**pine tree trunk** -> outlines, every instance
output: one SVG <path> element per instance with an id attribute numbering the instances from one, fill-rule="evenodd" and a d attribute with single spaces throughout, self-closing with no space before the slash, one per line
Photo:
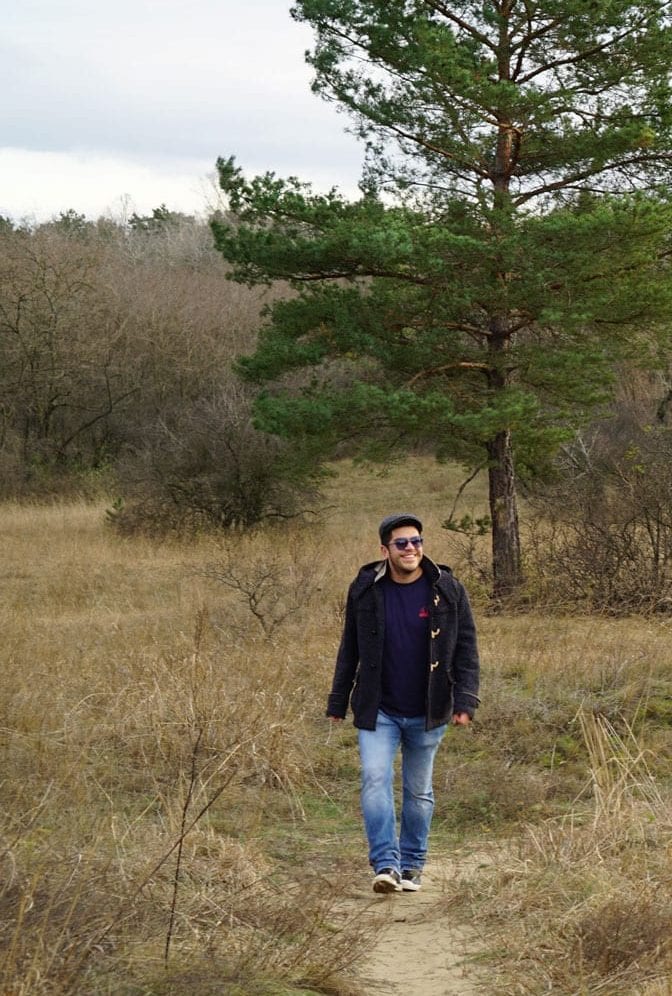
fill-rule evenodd
<path id="1" fill-rule="evenodd" d="M 515 475 L 510 429 L 499 433 L 486 445 L 490 459 L 489 478 L 489 501 L 492 524 L 493 594 L 495 602 L 507 601 L 519 588 L 522 582 L 519 529 Z"/>
<path id="2" fill-rule="evenodd" d="M 515 471 L 511 437 L 511 430 L 507 428 L 499 432 L 487 445 L 489 460 L 489 501 L 492 524 L 493 600 L 495 604 L 507 601 L 521 587 L 522 579 Z M 492 173 L 494 218 L 500 221 L 503 233 L 509 229 L 512 210 L 509 193 L 513 164 L 515 132 L 507 110 L 497 114 L 499 127 L 494 166 Z M 505 390 L 510 376 L 505 359 L 514 335 L 508 315 L 505 309 L 491 318 L 489 348 L 492 365 L 489 377 L 491 391 L 497 392 Z M 498 55 L 498 76 L 501 81 L 509 81 L 511 77 L 511 53 L 508 22 L 513 6 L 511 0 L 501 3 Z M 505 260 L 495 276 L 504 300 L 510 277 Z"/>

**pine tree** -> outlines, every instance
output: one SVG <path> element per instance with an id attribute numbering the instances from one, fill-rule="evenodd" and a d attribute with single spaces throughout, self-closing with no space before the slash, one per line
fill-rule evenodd
<path id="1" fill-rule="evenodd" d="M 666 348 L 672 301 L 666 268 L 672 207 L 667 191 L 672 164 L 672 108 L 669 79 L 672 56 L 671 3 L 608 0 L 486 0 L 449 3 L 414 0 L 298 0 L 292 14 L 315 30 L 314 91 L 349 111 L 368 152 L 359 200 L 349 201 L 334 191 L 321 196 L 295 178 L 279 179 L 273 173 L 247 180 L 231 158 L 218 160 L 220 182 L 237 221 L 213 224 L 218 247 L 231 264 L 233 278 L 250 283 L 286 279 L 298 293 L 269 309 L 256 352 L 240 364 L 245 375 L 263 385 L 257 408 L 263 427 L 293 437 L 327 460 L 343 439 L 374 458 L 415 445 L 488 470 L 493 543 L 494 596 L 503 600 L 518 589 L 522 581 L 516 477 L 540 469 L 558 445 L 607 398 L 614 364 L 625 358 L 641 364 L 655 362 Z"/>

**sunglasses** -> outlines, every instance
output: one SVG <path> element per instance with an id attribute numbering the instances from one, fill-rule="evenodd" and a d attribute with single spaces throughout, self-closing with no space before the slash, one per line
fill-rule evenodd
<path id="1" fill-rule="evenodd" d="M 398 538 L 390 541 L 387 545 L 389 546 L 393 546 L 400 551 L 405 550 L 410 543 L 416 550 L 423 544 L 423 537 L 418 536 L 407 538 Z"/>

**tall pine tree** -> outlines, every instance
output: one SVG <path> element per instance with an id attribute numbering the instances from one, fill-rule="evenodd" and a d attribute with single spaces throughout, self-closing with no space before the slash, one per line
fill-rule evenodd
<path id="1" fill-rule="evenodd" d="M 665 260 L 670 248 L 672 205 L 667 190 L 672 166 L 672 109 L 669 78 L 672 61 L 671 3 L 612 0 L 464 0 L 450 4 L 420 0 L 299 0 L 291 13 L 314 28 L 314 91 L 350 112 L 367 151 L 361 198 L 350 202 L 334 191 L 323 197 L 295 178 L 279 179 L 273 173 L 247 180 L 231 158 L 218 160 L 219 178 L 237 221 L 213 223 L 217 245 L 232 265 L 233 278 L 251 283 L 284 279 L 298 292 L 270 308 L 255 353 L 240 364 L 245 375 L 263 385 L 257 409 L 264 428 L 301 440 L 327 460 L 344 437 L 369 456 L 419 445 L 445 457 L 488 466 L 495 596 L 504 599 L 518 589 L 522 580 L 515 472 L 537 467 L 606 396 L 615 361 L 653 362 L 667 344 L 665 330 L 672 313 L 672 297 Z"/>

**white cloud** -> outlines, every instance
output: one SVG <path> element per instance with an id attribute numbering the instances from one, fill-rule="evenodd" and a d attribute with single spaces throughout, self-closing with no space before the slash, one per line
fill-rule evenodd
<path id="1" fill-rule="evenodd" d="M 352 194 L 361 170 L 362 147 L 344 132 L 348 120 L 309 92 L 311 73 L 302 56 L 313 40 L 309 29 L 290 20 L 288 0 L 126 0 L 111 5 L 93 4 L 88 0 L 21 0 L 6 19 L 4 39 L 0 44 L 0 132 L 6 147 L 0 151 L 0 214 L 48 217 L 70 208 L 94 217 L 114 209 L 126 194 L 141 213 L 163 202 L 174 210 L 203 211 L 212 198 L 207 178 L 214 172 L 216 157 L 234 155 L 247 174 L 272 170 L 281 175 L 296 174 L 322 190 L 335 185 Z"/>
<path id="2" fill-rule="evenodd" d="M 207 176 L 213 173 L 212 164 L 194 162 L 181 164 L 155 165 L 90 153 L 44 152 L 16 149 L 0 149 L 0 214 L 30 221 L 45 221 L 71 208 L 93 219 L 102 214 L 121 218 L 124 213 L 147 213 L 164 202 L 172 209 L 198 214 L 204 213 L 215 201 L 214 181 Z"/>

